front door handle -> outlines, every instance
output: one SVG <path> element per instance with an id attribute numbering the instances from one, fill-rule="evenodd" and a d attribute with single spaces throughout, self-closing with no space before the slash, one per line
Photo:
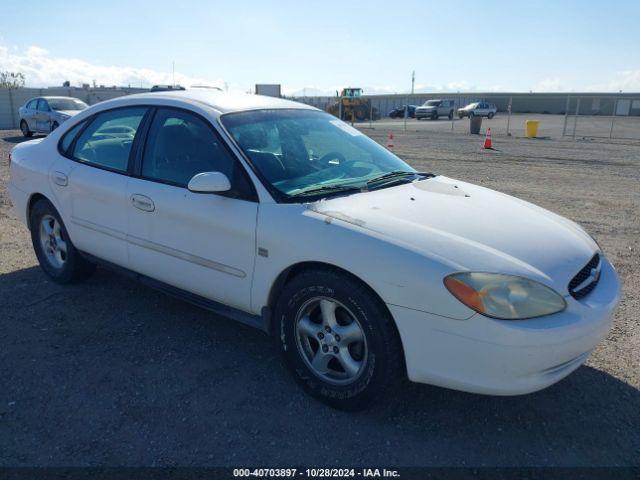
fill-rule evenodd
<path id="1" fill-rule="evenodd" d="M 148 197 L 144 195 L 138 194 L 133 194 L 131 197 L 132 205 L 137 208 L 144 211 L 149 212 L 154 212 L 155 208 L 154 202 Z"/>
<path id="2" fill-rule="evenodd" d="M 60 186 L 67 186 L 68 184 L 68 176 L 62 172 L 56 171 L 54 171 L 52 175 L 52 176 L 54 183 Z"/>

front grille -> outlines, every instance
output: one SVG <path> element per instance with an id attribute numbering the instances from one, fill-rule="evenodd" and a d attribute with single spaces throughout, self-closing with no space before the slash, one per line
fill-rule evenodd
<path id="1" fill-rule="evenodd" d="M 597 286 L 600 276 L 600 257 L 597 252 L 592 258 L 572 279 L 569 284 L 569 292 L 573 298 L 580 300 L 591 292 Z M 591 277 L 591 282 L 586 282 L 590 279 Z"/>

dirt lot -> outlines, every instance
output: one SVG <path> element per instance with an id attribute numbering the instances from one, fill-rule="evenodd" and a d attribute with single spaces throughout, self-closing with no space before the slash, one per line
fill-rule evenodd
<path id="1" fill-rule="evenodd" d="M 27 230 L 11 215 L 6 191 L 8 152 L 21 139 L 15 130 L 0 133 L 0 465 L 280 465 L 337 465 L 541 466 L 640 465 L 640 144 L 628 142 L 533 140 L 499 137 L 495 151 L 480 150 L 481 138 L 426 129 L 395 136 L 396 153 L 421 170 L 433 171 L 514 194 L 578 221 L 597 238 L 624 281 L 624 297 L 610 335 L 584 366 L 554 387 L 528 396 L 504 398 L 473 395 L 422 385 L 408 385 L 368 411 L 352 414 L 333 411 L 306 396 L 293 384 L 266 335 L 175 300 L 102 269 L 85 284 L 63 287 L 50 283 L 36 265 Z M 367 133 L 380 142 L 387 141 L 384 125 Z"/>

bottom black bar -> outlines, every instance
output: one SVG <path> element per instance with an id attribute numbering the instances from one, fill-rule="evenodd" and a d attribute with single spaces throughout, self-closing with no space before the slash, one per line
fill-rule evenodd
<path id="1" fill-rule="evenodd" d="M 610 480 L 640 480 L 640 467 L 529 467 L 525 468 L 507 467 L 498 468 L 490 467 L 467 468 L 447 467 L 272 467 L 149 467 L 0 467 L 0 480 L 165 480 L 181 480 L 258 479 L 372 479 L 433 480 L 465 480 L 469 479 L 492 480 Z"/>

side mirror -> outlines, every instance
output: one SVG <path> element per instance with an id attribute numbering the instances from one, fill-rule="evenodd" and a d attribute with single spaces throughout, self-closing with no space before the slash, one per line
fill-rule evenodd
<path id="1" fill-rule="evenodd" d="M 231 190 L 231 185 L 226 175 L 220 172 L 203 172 L 195 175 L 189 182 L 187 187 L 189 191 L 197 193 L 208 193 L 225 192 Z"/>

